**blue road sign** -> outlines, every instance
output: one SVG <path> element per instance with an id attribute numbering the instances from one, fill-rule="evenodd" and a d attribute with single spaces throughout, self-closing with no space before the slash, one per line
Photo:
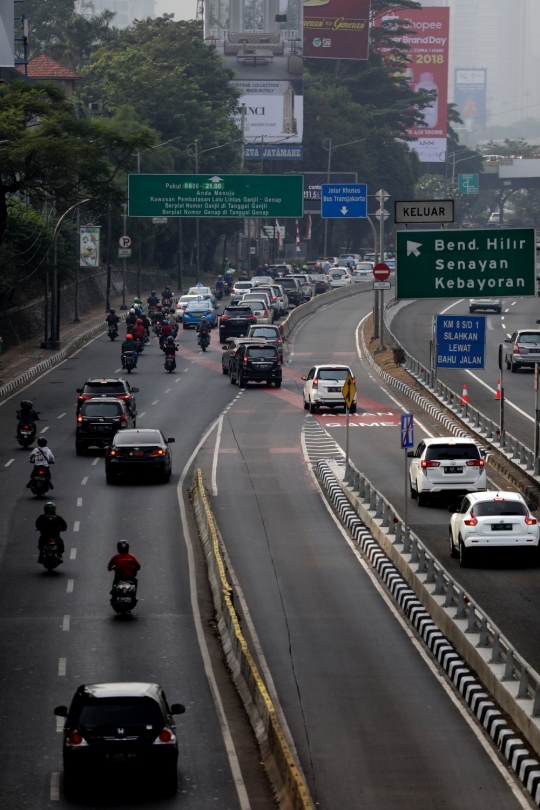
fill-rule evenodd
<path id="1" fill-rule="evenodd" d="M 479 174 L 458 174 L 458 189 L 461 194 L 479 194 Z"/>
<path id="2" fill-rule="evenodd" d="M 414 419 L 413 414 L 403 414 L 401 417 L 401 448 L 406 449 L 414 447 Z"/>
<path id="3" fill-rule="evenodd" d="M 484 369 L 485 362 L 486 316 L 437 315 L 435 327 L 436 351 L 436 368 L 469 368 Z"/>
<path id="4" fill-rule="evenodd" d="M 367 218 L 367 184 L 363 183 L 350 184 L 322 184 L 321 195 L 321 218 L 327 218 L 345 219 L 350 218 Z"/>

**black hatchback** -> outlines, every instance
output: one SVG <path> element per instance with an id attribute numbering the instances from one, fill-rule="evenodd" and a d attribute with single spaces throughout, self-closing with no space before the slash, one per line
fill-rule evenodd
<path id="1" fill-rule="evenodd" d="M 56 716 L 65 717 L 63 749 L 64 777 L 64 791 L 68 800 L 73 800 L 93 783 L 96 775 L 120 777 L 120 784 L 130 784 L 140 778 L 146 788 L 151 780 L 161 792 L 172 794 L 177 791 L 177 772 L 178 746 L 174 715 L 184 713 L 185 707 L 181 704 L 168 704 L 164 691 L 157 683 L 105 683 L 79 686 L 69 707 L 60 705 L 53 711 Z"/>
<path id="2" fill-rule="evenodd" d="M 132 429 L 118 432 L 115 436 L 111 444 L 107 449 L 105 458 L 106 480 L 108 484 L 114 483 L 120 474 L 135 474 L 142 475 L 146 472 L 157 477 L 164 482 L 169 482 L 172 471 L 172 453 L 169 445 L 175 442 L 174 438 L 166 439 L 159 429 Z"/>
<path id="3" fill-rule="evenodd" d="M 78 455 L 84 455 L 85 451 L 91 447 L 103 448 L 109 445 L 118 431 L 134 427 L 135 423 L 125 402 L 115 398 L 100 398 L 84 400 L 77 415 L 76 436 L 76 451 Z"/>
<path id="4" fill-rule="evenodd" d="M 240 347 L 232 359 L 230 367 L 230 383 L 236 383 L 241 387 L 250 382 L 265 382 L 269 384 L 274 383 L 277 389 L 282 385 L 282 366 L 277 347 L 269 344 L 249 344 Z"/>

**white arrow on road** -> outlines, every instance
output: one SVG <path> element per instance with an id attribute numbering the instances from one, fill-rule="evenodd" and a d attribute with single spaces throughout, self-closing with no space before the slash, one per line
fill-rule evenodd
<path id="1" fill-rule="evenodd" d="M 407 256 L 411 255 L 412 252 L 417 258 L 420 254 L 420 251 L 417 249 L 423 246 L 419 243 L 411 241 L 407 241 Z"/>
<path id="2" fill-rule="evenodd" d="M 344 215 L 348 213 L 348 208 L 345 206 L 344 206 L 340 209 L 340 213 L 341 211 L 342 215 Z"/>

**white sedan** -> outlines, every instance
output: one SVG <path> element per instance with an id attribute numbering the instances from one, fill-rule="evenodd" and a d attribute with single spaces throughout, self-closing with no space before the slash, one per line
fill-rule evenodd
<path id="1" fill-rule="evenodd" d="M 452 514 L 449 527 L 450 553 L 452 557 L 459 557 L 461 567 L 469 563 L 472 550 L 476 548 L 490 549 L 503 547 L 509 549 L 523 547 L 537 550 L 539 543 L 539 522 L 531 515 L 529 507 L 520 493 L 507 491 L 487 491 L 480 493 L 470 493 L 462 501 L 458 511 Z"/>
<path id="2" fill-rule="evenodd" d="M 354 283 L 354 280 L 352 275 L 346 267 L 332 267 L 328 272 L 329 283 L 331 288 L 337 288 L 350 285 Z"/>
<path id="3" fill-rule="evenodd" d="M 200 296 L 196 294 L 187 294 L 180 297 L 176 305 L 176 316 L 182 318 L 184 311 L 190 301 L 196 301 Z"/>

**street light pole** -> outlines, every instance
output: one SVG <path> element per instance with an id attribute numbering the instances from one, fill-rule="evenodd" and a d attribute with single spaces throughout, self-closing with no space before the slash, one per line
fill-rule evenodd
<path id="1" fill-rule="evenodd" d="M 127 310 L 126 299 L 126 259 L 125 255 L 122 259 L 123 263 L 122 290 L 122 304 L 120 308 L 122 310 Z M 122 206 L 123 210 L 123 233 L 125 236 L 127 229 L 127 204 L 123 202 Z"/>
<path id="2" fill-rule="evenodd" d="M 141 293 L 141 237 L 140 231 L 137 238 L 138 244 L 138 252 L 137 275 L 137 295 L 140 299 Z M 140 174 L 141 170 L 141 153 L 139 150 L 137 153 L 137 173 Z"/>
<path id="3" fill-rule="evenodd" d="M 332 144 L 332 138 L 324 140 L 322 144 L 324 149 L 328 151 L 327 176 L 327 183 L 330 184 L 331 162 L 333 152 L 342 147 L 356 144 L 364 141 L 365 138 L 339 144 L 333 147 Z M 324 239 L 324 256 L 326 257 L 327 252 L 328 232 L 328 218 L 325 218 Z M 328 143 L 328 146 L 324 145 Z M 322 199 L 321 201 L 321 207 L 322 205 Z"/>
<path id="4" fill-rule="evenodd" d="M 200 262 L 199 251 L 200 247 L 199 228 L 199 216 L 196 219 L 196 274 L 197 282 L 199 282 L 200 270 Z M 199 172 L 198 151 L 198 141 L 196 138 L 195 143 L 195 160 L 196 174 L 200 173 Z"/>

